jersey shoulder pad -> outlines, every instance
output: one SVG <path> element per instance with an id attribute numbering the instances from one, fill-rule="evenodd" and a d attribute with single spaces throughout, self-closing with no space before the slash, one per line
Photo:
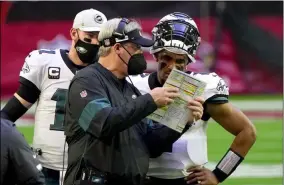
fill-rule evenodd
<path id="1" fill-rule="evenodd" d="M 50 56 L 56 54 L 56 50 L 33 50 L 33 51 L 29 53 L 29 55 L 25 58 L 25 62 L 27 66 L 23 66 L 29 68 L 29 65 L 36 66 L 39 68 L 46 65 L 51 58 L 53 58 Z"/>
<path id="2" fill-rule="evenodd" d="M 52 55 L 56 54 L 56 50 L 33 50 L 33 51 L 29 53 L 29 54 L 25 59 L 25 63 L 24 63 L 20 73 L 20 76 L 26 79 L 36 85 L 38 89 L 40 89 L 41 81 L 42 81 L 42 77 L 44 74 L 45 68 L 46 66 L 52 58 L 51 55 Z"/>
<path id="3" fill-rule="evenodd" d="M 139 90 L 141 94 L 145 94 L 150 92 L 150 89 L 148 81 L 149 77 L 150 74 L 148 73 L 142 73 L 144 74 L 134 75 L 130 75 L 129 77 L 130 79 L 127 78 L 127 79 L 129 83 L 133 83 L 134 86 Z"/>
<path id="4" fill-rule="evenodd" d="M 131 83 L 131 82 L 136 83 L 134 82 L 147 81 L 150 74 L 148 73 L 141 73 L 143 74 L 135 75 L 129 75 L 129 78 L 127 78 L 127 81 Z"/>
<path id="5" fill-rule="evenodd" d="M 200 73 L 195 73 L 194 76 L 204 82 L 207 83 L 204 93 L 205 99 L 206 100 L 214 96 L 228 96 L 229 94 L 229 88 L 225 81 L 219 76 L 215 73 L 213 72 L 211 73 L 204 74 Z"/>

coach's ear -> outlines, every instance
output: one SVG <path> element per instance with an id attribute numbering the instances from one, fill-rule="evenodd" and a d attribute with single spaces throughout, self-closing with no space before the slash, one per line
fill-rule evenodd
<path id="1" fill-rule="evenodd" d="M 115 43 L 113 47 L 115 52 L 115 53 L 119 55 L 122 53 L 122 48 L 120 43 L 116 43 L 116 45 Z"/>

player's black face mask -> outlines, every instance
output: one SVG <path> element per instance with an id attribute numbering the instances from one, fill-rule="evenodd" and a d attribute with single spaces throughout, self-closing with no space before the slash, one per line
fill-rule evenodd
<path id="1" fill-rule="evenodd" d="M 147 67 L 147 63 L 145 59 L 143 54 L 140 53 L 132 55 L 129 53 L 127 49 L 126 49 L 122 46 L 127 52 L 131 57 L 130 58 L 128 64 L 119 56 L 122 61 L 128 66 L 128 75 L 136 75 L 141 74 L 145 71 Z"/>
<path id="2" fill-rule="evenodd" d="M 98 45 L 85 42 L 80 39 L 79 38 L 75 45 L 75 48 L 79 58 L 83 63 L 90 64 L 94 63 L 96 61 L 96 57 L 100 46 Z"/>

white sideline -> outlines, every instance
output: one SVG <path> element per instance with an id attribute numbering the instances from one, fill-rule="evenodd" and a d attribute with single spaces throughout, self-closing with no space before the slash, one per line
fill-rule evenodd
<path id="1" fill-rule="evenodd" d="M 231 176 L 230 178 L 268 178 L 279 177 L 277 178 L 283 177 L 283 168 L 282 164 L 266 165 L 250 164 L 242 163 Z M 283 101 L 279 100 L 248 101 L 243 101 L 239 100 L 241 101 L 231 101 L 232 104 L 237 107 L 244 111 L 244 110 L 261 111 L 279 111 L 283 110 Z M 32 126 L 33 124 L 32 120 L 26 119 L 19 119 L 16 123 L 17 125 L 22 126 Z M 205 165 L 207 167 L 212 170 L 213 170 L 216 165 L 216 163 L 209 162 L 209 163 Z M 35 105 L 33 105 L 26 114 L 33 114 L 35 110 Z M 1 103 L 1 109 L 2 109 L 6 102 L 2 100 Z"/>
<path id="2" fill-rule="evenodd" d="M 233 100 L 235 101 L 230 101 L 234 106 L 244 111 L 244 110 L 263 111 L 279 111 L 283 110 L 283 101 L 281 100 L 265 100 L 261 101 L 253 100 L 244 101 L 240 100 Z M 27 112 L 26 114 L 33 114 L 35 110 L 35 105 L 37 104 L 34 104 Z M 1 100 L 1 109 L 3 108 L 6 103 L 6 101 L 5 100 Z"/>
<path id="3" fill-rule="evenodd" d="M 276 164 L 272 165 L 266 164 L 268 165 L 250 164 L 242 163 L 235 171 L 230 177 L 231 178 L 266 178 L 279 177 L 283 177 L 283 168 L 282 164 Z M 217 164 L 218 163 L 212 163 L 210 162 L 205 165 L 205 166 L 210 169 L 213 170 Z"/>

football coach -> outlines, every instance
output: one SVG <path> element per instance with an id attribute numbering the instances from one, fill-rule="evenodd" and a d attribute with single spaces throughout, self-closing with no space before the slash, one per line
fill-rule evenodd
<path id="1" fill-rule="evenodd" d="M 43 174 L 41 171 L 42 167 L 38 160 L 23 136 L 16 128 L 14 123 L 8 120 L 1 118 L 1 181 L 1 185 L 45 185 L 45 179 Z"/>
<path id="2" fill-rule="evenodd" d="M 162 107 L 171 103 L 173 99 L 179 96 L 178 89 L 171 87 L 163 88 L 155 88 L 149 94 L 141 95 L 134 85 L 126 81 L 126 76 L 141 74 L 146 68 L 147 64 L 143 55 L 141 47 L 149 47 L 153 45 L 153 40 L 145 38 L 141 35 L 141 26 L 134 20 L 116 18 L 110 20 L 104 24 L 99 34 L 99 39 L 101 46 L 98 54 L 99 58 L 98 62 L 87 67 L 76 74 L 70 85 L 68 93 L 66 105 L 65 126 L 65 132 L 68 145 L 68 165 L 63 185 L 83 184 L 134 185 L 139 185 L 143 184 L 149 165 L 149 157 L 158 157 L 162 152 L 171 150 L 172 143 L 176 141 L 182 134 L 159 124 L 155 124 L 150 120 L 145 117 L 154 112 L 158 107 Z M 194 119 L 200 119 L 203 112 L 202 102 L 193 100 L 188 103 L 194 115 L 199 115 Z M 190 124 L 184 128 L 183 133 L 187 130 Z M 192 119 L 188 121 L 192 124 Z"/>

